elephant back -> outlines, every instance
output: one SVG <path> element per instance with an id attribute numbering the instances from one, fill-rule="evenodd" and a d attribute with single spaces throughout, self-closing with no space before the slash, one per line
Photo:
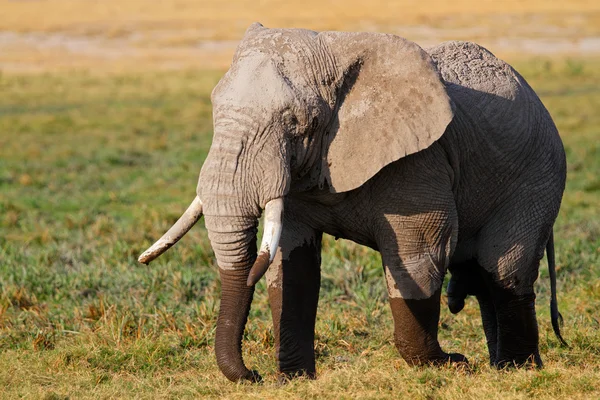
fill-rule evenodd
<path id="1" fill-rule="evenodd" d="M 468 114 L 477 135 L 486 135 L 483 139 L 495 145 L 502 152 L 511 152 L 528 147 L 537 146 L 539 140 L 547 141 L 551 135 L 560 142 L 556 129 L 547 111 L 538 97 L 522 76 L 508 64 L 493 55 L 490 51 L 472 42 L 451 41 L 442 43 L 426 50 L 435 62 L 452 100 Z"/>

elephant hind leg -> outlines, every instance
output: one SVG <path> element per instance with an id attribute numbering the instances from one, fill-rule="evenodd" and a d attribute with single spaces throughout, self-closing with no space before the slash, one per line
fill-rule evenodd
<path id="1" fill-rule="evenodd" d="M 491 299 L 484 299 L 484 302 L 492 302 L 496 313 L 497 333 L 497 350 L 495 364 L 499 367 L 511 365 L 535 365 L 541 369 L 542 362 L 539 352 L 539 343 L 538 328 L 535 309 L 535 294 L 533 286 L 538 274 L 539 264 L 552 226 L 551 221 L 545 221 L 538 215 L 533 214 L 526 216 L 521 215 L 505 220 L 500 218 L 480 232 L 479 238 L 478 261 L 484 269 L 484 278 L 488 284 Z"/>
<path id="2" fill-rule="evenodd" d="M 495 294 L 496 306 L 495 305 L 498 334 L 497 339 L 497 348 L 496 359 L 493 364 L 499 368 L 503 368 L 507 366 L 520 366 L 533 365 L 541 369 L 543 365 L 539 351 L 539 338 L 535 307 L 535 294 L 518 295 L 511 291 L 505 291 L 502 295 Z"/>
<path id="3" fill-rule="evenodd" d="M 488 290 L 481 293 L 477 296 L 479 302 L 490 355 L 491 364 L 500 368 L 513 365 L 518 366 L 534 364 L 538 367 L 542 367 L 542 362 L 539 352 L 539 344 L 538 329 L 535 308 L 535 295 L 532 284 L 509 283 L 495 274 L 483 272 L 486 278 Z"/>

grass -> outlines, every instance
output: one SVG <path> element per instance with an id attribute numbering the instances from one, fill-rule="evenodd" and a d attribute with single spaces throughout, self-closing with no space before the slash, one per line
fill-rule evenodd
<path id="1" fill-rule="evenodd" d="M 219 291 L 216 264 L 201 222 L 178 245 L 149 266 L 137 265 L 136 256 L 174 222 L 194 196 L 197 174 L 211 142 L 210 92 L 222 72 L 193 70 L 108 74 L 79 71 L 30 75 L 0 74 L 0 333 L 0 398 L 212 398 L 350 398 L 396 398 L 406 393 L 410 398 L 600 398 L 600 193 L 600 61 L 576 59 L 565 60 L 533 59 L 516 65 L 541 96 L 556 121 L 565 142 L 569 167 L 567 188 L 555 232 L 557 250 L 559 303 L 565 322 L 563 332 L 571 347 L 561 348 L 550 327 L 548 274 L 544 264 L 537 285 L 541 347 L 546 369 L 499 372 L 488 368 L 484 337 L 476 303 L 470 298 L 463 313 L 453 317 L 443 304 L 439 335 L 444 349 L 466 353 L 473 365 L 470 371 L 447 368 L 410 368 L 400 359 L 392 343 L 392 324 L 378 254 L 346 241 L 325 240 L 321 297 L 317 327 L 318 381 L 299 380 L 283 386 L 277 384 L 270 315 L 264 281 L 259 282 L 244 343 L 246 364 L 259 370 L 266 379 L 263 385 L 231 384 L 217 370 L 213 350 Z M 10 7 L 28 7 L 28 2 L 14 3 Z"/>

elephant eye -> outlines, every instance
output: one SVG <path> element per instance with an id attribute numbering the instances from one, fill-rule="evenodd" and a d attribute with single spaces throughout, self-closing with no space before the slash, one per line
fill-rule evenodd
<path id="1" fill-rule="evenodd" d="M 298 123 L 298 118 L 292 112 L 288 110 L 289 111 L 284 112 L 283 117 L 284 123 L 289 127 L 295 128 Z"/>

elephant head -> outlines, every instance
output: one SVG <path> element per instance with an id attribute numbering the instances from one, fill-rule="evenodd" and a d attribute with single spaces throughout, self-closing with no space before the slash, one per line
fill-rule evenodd
<path id="1" fill-rule="evenodd" d="M 203 214 L 222 280 L 221 306 L 217 326 L 215 348 L 219 367 L 229 380 L 258 379 L 258 375 L 245 367 L 241 354 L 241 341 L 252 298 L 254 285 L 266 270 L 276 251 L 282 227 L 283 199 L 288 194 L 317 188 L 335 193 L 346 192 L 359 187 L 387 164 L 428 147 L 442 135 L 453 116 L 451 103 L 431 58 L 416 44 L 392 35 L 369 33 L 316 32 L 305 30 L 268 29 L 254 23 L 247 31 L 235 54 L 231 67 L 212 92 L 214 131 L 212 146 L 200 174 L 196 199 L 176 224 L 156 243 L 139 258 L 141 262 L 148 263 L 180 239 Z M 266 215 L 265 230 L 258 258 L 256 251 L 257 222 L 264 209 Z"/>

